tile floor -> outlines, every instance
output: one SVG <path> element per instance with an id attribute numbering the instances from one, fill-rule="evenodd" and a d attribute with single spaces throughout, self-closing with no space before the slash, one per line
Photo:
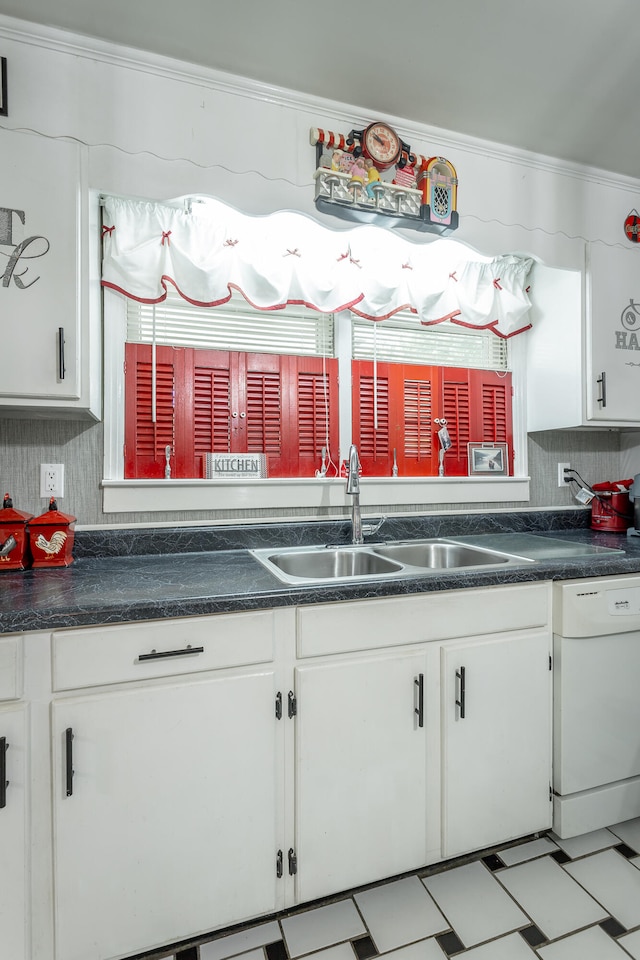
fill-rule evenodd
<path id="1" fill-rule="evenodd" d="M 175 953 L 175 960 L 318 960 L 369 960 L 380 955 L 386 960 L 445 960 L 449 957 L 485 960 L 640 960 L 640 818 L 568 840 L 560 840 L 553 833 L 459 862 L 427 868 L 414 874 L 368 887 L 322 905 L 290 912 L 284 916 L 215 938 Z"/>

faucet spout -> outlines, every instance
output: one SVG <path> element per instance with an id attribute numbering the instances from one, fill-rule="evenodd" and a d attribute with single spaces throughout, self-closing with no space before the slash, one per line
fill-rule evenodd
<path id="1" fill-rule="evenodd" d="M 359 545 L 364 543 L 364 539 L 362 525 L 360 503 L 360 489 L 359 470 L 360 466 L 357 448 L 355 444 L 352 444 L 349 453 L 349 467 L 346 493 L 352 497 L 352 544 Z"/>

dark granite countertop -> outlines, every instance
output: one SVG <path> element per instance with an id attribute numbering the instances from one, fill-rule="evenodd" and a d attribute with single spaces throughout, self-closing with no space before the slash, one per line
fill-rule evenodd
<path id="1" fill-rule="evenodd" d="M 274 607 L 413 594 L 541 580 L 552 580 L 640 573 L 640 537 L 591 531 L 587 526 L 589 514 L 579 510 L 485 515 L 422 517 L 388 520 L 375 539 L 411 539 L 436 536 L 475 538 L 479 535 L 531 532 L 541 536 L 625 550 L 623 554 L 600 554 L 584 558 L 543 559 L 502 570 L 428 573 L 423 576 L 291 587 L 280 582 L 249 553 L 248 548 L 348 542 L 348 525 L 343 522 L 208 528 L 174 528 L 76 533 L 75 561 L 70 567 L 0 573 L 0 633 L 6 633 L 211 614 Z"/>

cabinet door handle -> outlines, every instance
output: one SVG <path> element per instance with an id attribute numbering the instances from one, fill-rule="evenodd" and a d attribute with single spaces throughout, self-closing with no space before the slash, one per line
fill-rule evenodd
<path id="1" fill-rule="evenodd" d="M 188 644 L 187 648 L 163 651 L 156 651 L 154 648 L 149 654 L 140 654 L 138 657 L 138 662 L 190 655 L 204 653 L 204 646 L 193 647 Z"/>
<path id="2" fill-rule="evenodd" d="M 459 699 L 454 700 L 459 709 L 459 719 L 465 719 L 466 703 L 466 671 L 464 666 L 461 666 L 459 671 L 456 671 L 456 677 L 459 682 Z"/>
<path id="3" fill-rule="evenodd" d="M 66 796 L 69 797 L 73 795 L 73 778 L 74 774 L 73 765 L 73 748 L 72 744 L 73 740 L 73 735 L 72 728 L 68 727 L 65 732 L 66 771 Z"/>
<path id="4" fill-rule="evenodd" d="M 597 384 L 601 384 L 601 388 L 600 395 L 597 400 L 597 403 L 601 404 L 603 408 L 607 406 L 606 397 L 606 372 L 602 370 L 600 377 L 596 381 Z"/>
<path id="5" fill-rule="evenodd" d="M 420 728 L 424 727 L 424 674 L 420 673 L 417 678 L 414 679 L 414 683 L 418 689 L 418 704 L 414 711 L 418 718 L 418 727 Z"/>
<path id="6" fill-rule="evenodd" d="M 6 801 L 7 789 L 9 782 L 6 778 L 6 752 L 9 747 L 5 737 L 0 737 L 0 809 L 5 808 L 6 806 Z"/>
<path id="7" fill-rule="evenodd" d="M 59 380 L 64 380 L 66 371 L 65 364 L 65 349 L 64 328 L 59 326 L 58 331 L 58 374 Z"/>

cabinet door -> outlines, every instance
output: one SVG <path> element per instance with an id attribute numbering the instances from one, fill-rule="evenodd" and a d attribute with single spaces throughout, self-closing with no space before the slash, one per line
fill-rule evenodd
<path id="1" fill-rule="evenodd" d="M 12 960 L 26 960 L 28 955 L 27 914 L 27 892 L 25 820 L 27 772 L 27 721 L 26 706 L 0 709 L 0 773 L 4 771 L 4 789 L 0 785 L 0 954 Z"/>
<path id="2" fill-rule="evenodd" d="M 0 129 L 0 181 L 4 186 L 0 211 L 0 312 L 3 327 L 2 368 L 0 379 L 0 405 L 22 398 L 79 399 L 78 369 L 80 308 L 79 299 L 79 243 L 80 153 L 77 145 Z M 60 330 L 64 343 L 64 363 L 60 355 Z"/>
<path id="3" fill-rule="evenodd" d="M 589 251 L 590 309 L 589 319 L 588 368 L 590 375 L 587 392 L 587 414 L 589 419 L 638 423 L 640 419 L 638 400 L 640 388 L 640 247 L 629 244 L 629 249 L 592 244 Z"/>
<path id="4" fill-rule="evenodd" d="M 298 861 L 296 900 L 306 901 L 424 865 L 426 854 L 426 764 L 425 727 L 419 726 L 419 678 L 423 679 L 423 717 L 426 709 L 425 654 L 389 657 L 371 657 L 297 668 L 295 681 L 298 704 L 296 723 L 296 850 Z"/>
<path id="5" fill-rule="evenodd" d="M 164 686 L 152 686 L 59 701 L 53 707 L 55 869 L 54 867 L 56 960 L 91 960 L 129 955 L 276 909 L 276 735 L 273 674 L 268 670 Z"/>
<path id="6" fill-rule="evenodd" d="M 546 631 L 525 631 L 470 641 L 452 642 L 441 647 L 441 672 L 443 740 L 442 753 L 443 813 L 443 856 L 449 857 L 547 828 L 551 825 L 550 779 L 551 775 L 551 675 L 549 658 L 550 636 Z"/>

